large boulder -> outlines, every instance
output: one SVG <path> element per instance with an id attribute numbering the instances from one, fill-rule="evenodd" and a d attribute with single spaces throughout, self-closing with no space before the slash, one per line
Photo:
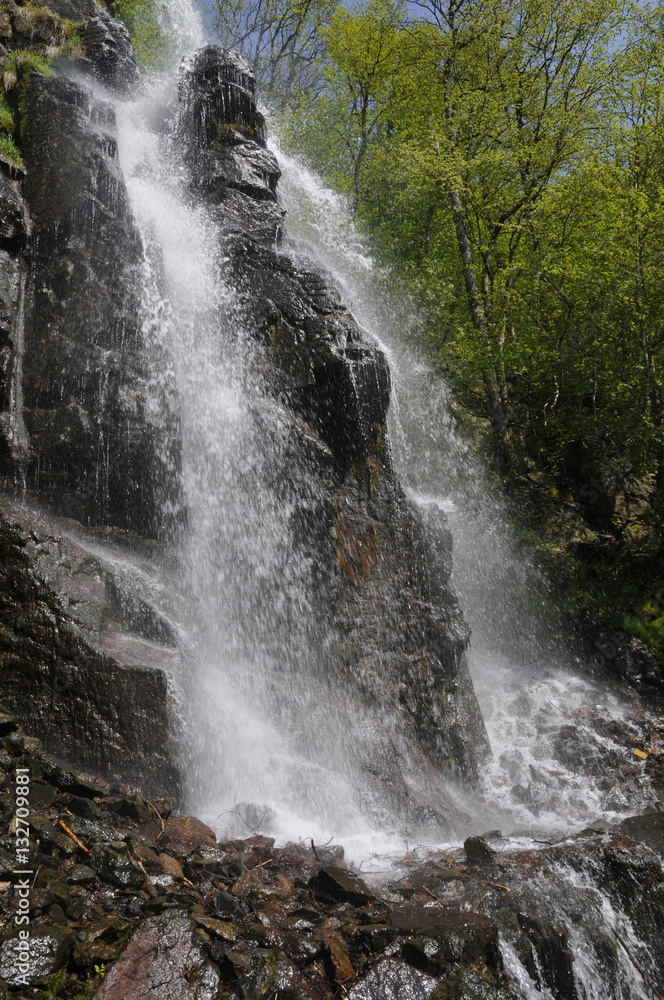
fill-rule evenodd
<path id="1" fill-rule="evenodd" d="M 150 918 L 140 927 L 95 994 L 95 1000 L 128 1000 L 134 996 L 154 1000 L 218 1000 L 220 981 L 219 971 L 205 955 L 195 923 L 187 913 L 171 910 L 164 914 Z"/>

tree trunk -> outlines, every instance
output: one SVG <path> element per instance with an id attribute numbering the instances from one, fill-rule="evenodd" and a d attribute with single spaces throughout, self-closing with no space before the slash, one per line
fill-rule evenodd
<path id="1" fill-rule="evenodd" d="M 479 289 L 467 227 L 466 218 L 459 191 L 454 188 L 450 193 L 451 208 L 462 264 L 467 297 L 473 326 L 485 344 L 489 357 L 484 377 L 485 387 L 487 395 L 487 414 L 498 439 L 499 451 L 499 464 L 504 467 L 509 466 L 510 445 L 507 424 L 507 408 L 501 394 L 495 367 L 491 359 L 491 348 L 484 305 Z"/>

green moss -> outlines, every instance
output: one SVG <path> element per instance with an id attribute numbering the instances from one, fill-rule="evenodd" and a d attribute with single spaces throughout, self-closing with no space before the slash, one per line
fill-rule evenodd
<path id="1" fill-rule="evenodd" d="M 33 69 L 45 76 L 51 76 L 53 72 L 50 58 L 36 51 L 19 49 L 11 53 L 4 68 L 6 90 L 11 90 L 18 82 L 20 77 L 27 76 Z"/>
<path id="2" fill-rule="evenodd" d="M 5 133 L 13 133 L 14 127 L 14 119 L 12 111 L 8 104 L 6 95 L 4 92 L 0 92 L 0 132 Z"/>
<path id="3" fill-rule="evenodd" d="M 12 138 L 7 135 L 0 135 L 0 155 L 16 166 L 23 166 L 23 160 L 21 155 Z"/>
<path id="4" fill-rule="evenodd" d="M 49 980 L 44 990 L 44 996 L 56 996 L 59 988 L 65 981 L 67 976 L 66 969 L 63 968 L 52 976 Z"/>
<path id="5" fill-rule="evenodd" d="M 22 166 L 23 162 L 20 152 L 16 146 L 14 139 L 15 125 L 14 114 L 8 102 L 4 91 L 0 91 L 0 154 L 4 159 L 17 166 Z"/>
<path id="6" fill-rule="evenodd" d="M 168 38 L 159 16 L 158 0 L 116 0 L 114 7 L 115 13 L 126 25 L 140 65 L 147 69 L 158 69 L 163 62 L 168 48 Z"/>

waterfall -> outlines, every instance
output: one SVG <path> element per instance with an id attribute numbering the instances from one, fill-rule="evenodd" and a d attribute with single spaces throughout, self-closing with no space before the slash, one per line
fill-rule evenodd
<path id="1" fill-rule="evenodd" d="M 181 637 L 181 658 L 171 677 L 180 723 L 180 751 L 189 808 L 219 830 L 241 835 L 259 829 L 281 838 L 342 839 L 358 855 L 404 843 L 399 819 L 366 788 L 366 773 L 354 764 L 354 741 L 375 724 L 372 713 L 335 692 L 327 680 L 333 629 L 316 615 L 311 596 L 316 567 L 297 543 L 302 509 L 322 503 L 319 484 L 293 455 L 291 418 L 264 389 L 253 342 L 219 235 L 219 216 L 192 193 L 177 102 L 177 66 L 203 39 L 203 27 L 188 4 L 169 17 L 181 27 L 170 52 L 171 69 L 151 78 L 138 98 L 116 101 L 121 164 L 144 247 L 143 329 L 166 349 L 178 395 L 182 433 L 183 510 L 176 569 L 168 586 Z M 296 259 L 304 252 L 328 269 L 355 317 L 386 352 L 394 380 L 390 425 L 396 467 L 414 506 L 419 509 L 435 546 L 438 527 L 427 515 L 432 509 L 445 513 L 454 537 L 454 585 L 472 628 L 470 664 L 494 755 L 482 770 L 481 798 L 458 795 L 477 833 L 493 820 L 513 828 L 576 829 L 601 817 L 607 824 L 643 808 L 653 797 L 645 781 L 618 790 L 584 773 L 574 755 L 553 752 L 570 725 L 581 735 L 580 746 L 597 744 L 597 730 L 583 719 L 623 722 L 628 711 L 624 697 L 574 670 L 570 655 L 546 618 L 547 584 L 509 538 L 507 509 L 453 426 L 447 390 L 414 346 L 415 313 L 409 302 L 385 291 L 390 276 L 381 272 L 348 216 L 343 200 L 273 141 L 283 173 L 279 195 L 287 212 L 287 249 Z"/>
<path id="2" fill-rule="evenodd" d="M 227 270 L 215 214 L 192 195 L 177 106 L 177 63 L 202 41 L 201 27 L 190 13 L 172 54 L 173 68 L 149 80 L 137 99 L 116 101 L 121 166 L 144 247 L 143 332 L 166 349 L 179 400 L 182 441 L 183 520 L 168 600 L 181 635 L 181 657 L 170 677 L 180 724 L 180 751 L 187 807 L 218 830 L 240 836 L 270 832 L 282 839 L 308 837 L 319 843 L 342 836 L 347 846 L 357 839 L 361 855 L 376 841 L 385 846 L 391 842 L 389 832 L 374 829 L 365 808 L 367 797 L 350 758 L 351 731 L 363 722 L 339 695 L 333 696 L 324 677 L 325 647 L 330 645 L 329 626 L 315 619 L 309 596 L 316 567 L 298 550 L 297 527 L 300 508 L 318 503 L 317 486 L 293 451 L 288 417 L 279 405 L 266 397 L 253 361 L 255 350 Z M 322 664 L 317 670 L 303 671 L 302 664 Z"/>
<path id="3" fill-rule="evenodd" d="M 388 270 L 381 269 L 352 221 L 347 204 L 302 162 L 284 151 L 275 136 L 271 142 L 282 168 L 281 196 L 286 212 L 287 231 L 296 251 L 303 246 L 329 270 L 357 319 L 379 342 L 388 356 L 394 383 L 390 426 L 398 471 L 414 502 L 426 509 L 430 504 L 446 513 L 454 539 L 452 580 L 472 629 L 469 661 L 493 753 L 482 774 L 485 800 L 501 809 L 517 825 L 568 831 L 600 819 L 611 824 L 656 802 L 656 794 L 637 772 L 633 780 L 619 788 L 602 774 L 593 777 L 583 773 L 584 757 L 554 755 L 554 744 L 571 725 L 579 735 L 579 747 L 601 747 L 627 761 L 630 753 L 613 741 L 609 733 L 599 738 L 587 719 L 628 725 L 634 702 L 614 685 L 592 681 L 570 650 L 566 633 L 555 622 L 549 582 L 530 560 L 511 531 L 512 512 L 454 425 L 448 390 L 439 374 L 434 375 L 417 342 L 417 311 L 404 294 L 394 294 Z"/>
<path id="4" fill-rule="evenodd" d="M 418 309 L 374 255 L 342 198 L 267 133 L 250 67 L 239 54 L 210 44 L 191 0 L 168 0 L 158 8 L 168 48 L 160 68 L 141 80 L 125 28 L 100 9 L 117 57 L 106 76 L 91 59 L 49 77 L 34 74 L 26 91 L 24 229 L 9 261 L 27 263 L 23 284 L 13 269 L 12 379 L 1 420 L 25 493 L 3 511 L 2 684 L 19 716 L 34 719 L 47 754 L 2 714 L 2 769 L 35 767 L 34 827 L 47 876 L 27 901 L 39 927 L 60 940 L 66 980 L 35 973 L 35 985 L 116 997 L 134 989 L 225 996 L 462 997 L 641 1000 L 661 990 L 663 896 L 661 801 L 661 724 L 655 708 L 625 684 L 593 676 L 556 616 L 550 583 L 520 546 L 514 511 L 456 428 L 454 400 L 418 344 Z M 99 933 L 101 912 L 127 916 L 108 939 Z M 112 780 L 102 794 L 69 766 Z M 4 930 L 0 944 L 2 966 L 17 936 Z M 1 804 L 9 816 L 13 791 L 6 777 Z M 8 872 L 12 827 L 0 853 Z"/>

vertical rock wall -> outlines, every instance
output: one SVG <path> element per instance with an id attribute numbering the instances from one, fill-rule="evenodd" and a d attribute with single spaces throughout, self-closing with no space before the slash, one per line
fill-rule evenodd
<path id="1" fill-rule="evenodd" d="M 161 628 L 146 637 L 141 615 L 132 613 L 142 602 L 116 575 L 116 568 L 90 552 L 109 535 L 137 549 L 172 536 L 177 519 L 179 444 L 177 402 L 163 349 L 146 335 L 141 310 L 143 251 L 131 214 L 118 159 L 115 114 L 96 84 L 127 94 L 139 85 L 138 69 L 126 28 L 93 0 L 49 0 L 48 6 L 1 4 L 2 63 L 15 51 L 44 57 L 75 28 L 82 45 L 73 64 L 62 58 L 54 75 L 42 75 L 28 58 L 6 96 L 13 111 L 24 167 L 0 160 L 0 478 L 7 500 L 0 498 L 0 702 L 45 741 L 45 746 L 98 773 L 140 784 L 148 794 L 178 793 L 165 668 L 174 655 L 172 637 Z M 104 529 L 80 545 L 66 533 L 86 525 Z M 75 519 L 79 524 L 54 524 L 42 515 L 45 507 L 51 515 Z M 146 605 L 148 617 L 159 625 L 159 616 Z"/>
<path id="2" fill-rule="evenodd" d="M 295 512 L 294 532 L 319 565 L 317 604 L 336 638 L 328 665 L 342 687 L 375 708 L 392 731 L 423 748 L 439 768 L 473 781 L 487 744 L 464 653 L 470 633 L 447 582 L 451 568 L 451 538 L 444 524 L 425 526 L 409 505 L 393 469 L 386 425 L 390 388 L 389 367 L 380 349 L 358 326 L 327 275 L 283 239 L 283 213 L 277 201 L 278 162 L 265 147 L 265 123 L 254 102 L 255 85 L 249 66 L 235 53 L 211 46 L 198 51 L 183 69 L 180 91 L 194 187 L 216 209 L 225 259 L 240 295 L 245 323 L 256 339 L 263 386 L 303 424 L 310 443 L 306 474 L 319 482 L 318 504 Z M 292 493 L 298 494 L 296 465 L 286 472 L 294 481 Z M 438 540 L 438 551 L 432 550 L 430 538 Z"/>

